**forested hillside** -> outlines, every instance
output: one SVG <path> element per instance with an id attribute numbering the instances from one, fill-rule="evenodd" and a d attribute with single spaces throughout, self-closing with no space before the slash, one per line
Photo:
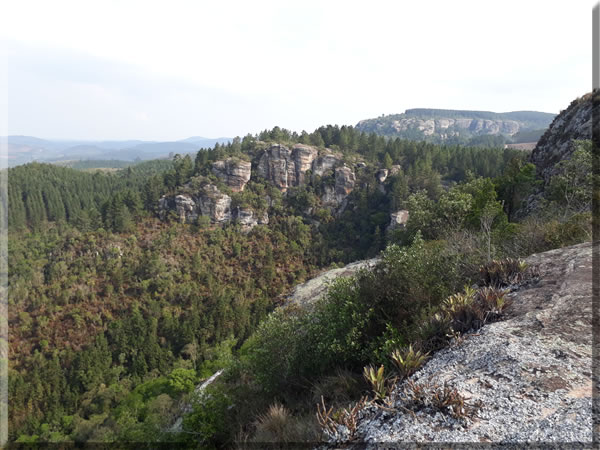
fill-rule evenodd
<path id="1" fill-rule="evenodd" d="M 241 440 L 268 441 L 267 410 L 282 403 L 295 426 L 291 440 L 316 440 L 312 395 L 332 389 L 345 379 L 353 388 L 341 391 L 337 403 L 365 388 L 353 374 L 340 372 L 384 361 L 389 349 L 409 342 L 417 332 L 419 318 L 438 307 L 445 298 L 476 278 L 479 266 L 493 258 L 522 256 L 538 251 L 585 240 L 589 235 L 590 214 L 579 210 L 554 217 L 554 210 L 570 206 L 559 190 L 549 191 L 543 209 L 518 224 L 510 220 L 540 182 L 526 153 L 510 149 L 449 146 L 387 138 L 348 127 L 328 126 L 300 135 L 278 127 L 188 156 L 140 164 L 112 173 L 89 173 L 39 163 L 9 169 L 8 209 L 9 217 L 10 427 L 11 439 L 22 442 L 63 441 L 171 441 L 220 447 Z M 352 285 L 337 285 L 329 295 L 336 302 L 321 305 L 320 316 L 277 313 L 264 320 L 293 287 L 321 269 L 377 254 L 391 244 L 384 256 L 390 269 L 360 276 Z M 228 371 L 209 397 L 191 408 L 178 432 L 170 427 L 193 397 L 194 385 L 223 367 Z M 399 227 L 390 226 L 391 214 L 408 210 L 408 220 Z M 247 217 L 252 214 L 262 219 L 247 227 Z M 300 155 L 293 172 L 288 155 Z M 577 142 L 582 153 L 590 152 L 588 142 Z M 394 285 L 389 295 L 379 288 Z M 382 308 L 370 311 L 370 300 Z M 300 156 L 310 154 L 310 165 Z"/>

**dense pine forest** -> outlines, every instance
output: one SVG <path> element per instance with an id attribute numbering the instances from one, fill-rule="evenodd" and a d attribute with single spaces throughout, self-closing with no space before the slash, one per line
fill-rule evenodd
<path id="1" fill-rule="evenodd" d="M 113 172 L 91 172 L 35 163 L 9 169 L 8 199 L 2 198 L 9 220 L 10 439 L 19 442 L 168 442 L 224 448 L 233 442 L 316 441 L 320 438 L 314 407 L 321 397 L 340 408 L 366 390 L 361 372 L 364 365 L 388 363 L 390 351 L 416 341 L 427 341 L 437 332 L 421 328 L 449 296 L 478 280 L 480 267 L 495 258 L 517 257 L 586 240 L 590 238 L 591 218 L 586 200 L 591 196 L 591 170 L 591 143 L 580 140 L 574 159 L 562 166 L 550 186 L 543 186 L 526 152 L 510 149 L 440 145 L 381 137 L 344 126 L 328 126 L 299 134 L 277 127 L 190 155 L 135 164 Z M 362 163 L 345 208 L 331 209 L 323 204 L 324 187 L 335 182 L 331 171 L 284 192 L 254 175 L 243 191 L 235 192 L 220 184 L 209 169 L 214 162 L 230 158 L 254 162 L 267 145 L 304 144 L 337 152 L 348 165 Z M 199 180 L 210 180 L 232 197 L 232 205 L 268 210 L 269 222 L 245 231 L 235 220 L 222 226 L 200 218 L 193 223 L 182 223 L 175 214 L 160 214 L 159 199 L 188 190 Z M 384 264 L 376 271 L 334 284 L 324 300 L 309 311 L 279 308 L 293 287 L 326 268 L 381 255 Z M 227 369 L 201 401 L 195 401 L 194 387 L 221 369 Z M 391 213 L 405 209 L 411 214 L 405 226 L 387 231 Z M 396 169 L 382 184 L 375 181 L 378 169 Z M 526 200 L 533 193 L 540 193 L 536 209 L 528 210 Z M 277 430 L 272 425 L 277 410 L 286 424 Z"/>

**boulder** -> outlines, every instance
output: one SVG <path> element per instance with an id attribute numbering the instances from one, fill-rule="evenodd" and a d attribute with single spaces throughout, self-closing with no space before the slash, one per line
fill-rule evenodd
<path id="1" fill-rule="evenodd" d="M 374 267 L 380 260 L 378 257 L 373 259 L 358 261 L 347 265 L 341 268 L 337 268 L 326 271 L 306 282 L 296 286 L 288 297 L 284 306 L 295 305 L 305 307 L 311 305 L 323 296 L 327 292 L 327 288 L 333 280 L 342 277 L 349 277 L 353 275 L 360 269 L 369 269 Z"/>
<path id="2" fill-rule="evenodd" d="M 561 161 L 570 157 L 574 150 L 573 140 L 580 139 L 592 139 L 592 118 L 600 116 L 600 92 L 596 91 L 595 93 L 589 93 L 573 101 L 566 110 L 562 111 L 554 120 L 548 129 L 540 139 L 530 156 L 530 161 L 535 164 L 538 175 L 544 179 L 544 183 L 548 184 L 551 178 L 557 171 L 557 164 Z"/>
<path id="3" fill-rule="evenodd" d="M 387 169 L 379 169 L 376 174 L 376 177 L 379 183 L 384 183 L 388 176 L 389 170 Z"/>
<path id="4" fill-rule="evenodd" d="M 409 219 L 409 210 L 400 210 L 390 214 L 390 223 L 387 228 L 387 232 L 400 228 L 405 228 L 407 223 Z"/>

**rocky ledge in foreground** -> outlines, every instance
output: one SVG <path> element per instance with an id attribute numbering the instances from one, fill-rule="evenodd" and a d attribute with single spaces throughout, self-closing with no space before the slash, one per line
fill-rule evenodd
<path id="1" fill-rule="evenodd" d="M 587 243 L 530 256 L 526 262 L 539 267 L 540 279 L 508 294 L 514 303 L 507 309 L 506 320 L 486 325 L 476 333 L 464 337 L 463 341 L 436 353 L 409 381 L 420 385 L 432 383 L 457 389 L 473 405 L 478 405 L 472 419 L 457 419 L 448 414 L 426 408 L 412 412 L 402 412 L 401 394 L 395 405 L 399 412 L 389 412 L 372 405 L 364 409 L 354 437 L 350 442 L 340 434 L 338 444 L 366 443 L 367 447 L 414 442 L 527 443 L 560 443 L 569 448 L 590 445 L 592 441 L 592 246 Z M 406 383 L 396 387 L 396 394 L 406 387 Z"/>

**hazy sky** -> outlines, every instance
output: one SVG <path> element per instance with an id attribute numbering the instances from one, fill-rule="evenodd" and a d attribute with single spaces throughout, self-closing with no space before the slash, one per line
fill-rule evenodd
<path id="1" fill-rule="evenodd" d="M 210 137 L 245 135 L 278 125 L 297 131 L 311 131 L 324 124 L 356 124 L 359 120 L 419 107 L 504 111 L 533 110 L 558 113 L 574 99 L 592 89 L 592 1 L 507 0 L 499 1 L 346 1 L 175 1 L 39 1 L 13 0 L 5 2 L 0 33 L 8 69 L 8 132 L 47 138 L 176 140 L 195 135 Z"/>

